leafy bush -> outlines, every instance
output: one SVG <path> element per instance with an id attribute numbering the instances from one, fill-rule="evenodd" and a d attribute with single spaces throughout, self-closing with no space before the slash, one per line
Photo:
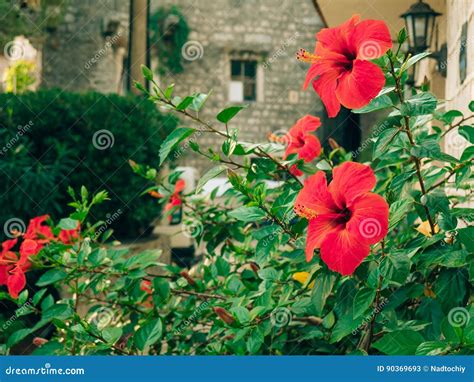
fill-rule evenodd
<path id="1" fill-rule="evenodd" d="M 113 216 L 111 224 L 119 238 L 134 237 L 144 233 L 159 213 L 159 208 L 152 200 L 138 196 L 150 184 L 134 177 L 127 163 L 129 159 L 152 164 L 156 162 L 159 148 L 164 136 L 174 129 L 177 123 L 176 118 L 161 114 L 153 104 L 142 98 L 94 93 L 78 94 L 54 90 L 46 90 L 17 96 L 10 94 L 0 94 L 0 124 L 1 160 L 0 164 L 2 205 L 0 219 L 2 225 L 11 218 L 27 220 L 34 215 L 50 214 L 54 219 L 67 214 L 67 185 L 77 189 L 84 184 L 90 190 L 106 189 L 114 200 L 105 207 L 94 212 L 96 220 L 105 220 Z"/>
<path id="2" fill-rule="evenodd" d="M 164 163 L 185 139 L 190 138 L 179 150 L 190 148 L 216 164 L 200 178 L 195 191 L 185 195 L 179 171 L 171 174 L 149 190 L 164 205 L 167 214 L 173 214 L 176 207 L 183 207 L 182 232 L 196 239 L 206 251 L 204 260 L 189 270 L 159 263 L 159 251 L 149 251 L 130 257 L 126 250 L 100 244 L 101 230 L 86 217 L 92 206 L 105 198 L 104 192 L 92 197 L 83 189 L 80 197 L 73 195 L 76 211 L 50 232 L 82 227 L 73 241 L 51 243 L 31 258 L 37 268 L 50 267 L 36 284 L 39 288 L 64 285 L 69 293 L 57 301 L 46 290 L 33 292 L 9 281 L 12 291 L 3 297 L 21 306 L 31 298 L 33 310 L 42 316 L 38 326 L 15 331 L 1 350 L 7 353 L 20 342 L 51 322 L 58 329 L 49 341 L 37 338 L 36 354 L 358 354 L 419 355 L 472 354 L 474 349 L 473 266 L 473 210 L 465 204 L 471 200 L 474 101 L 469 104 L 469 115 L 456 110 L 439 110 L 437 98 L 426 87 L 404 91 L 408 68 L 425 55 L 411 56 L 390 50 L 391 39 L 383 22 L 368 21 L 368 31 L 359 30 L 355 38 L 342 39 L 345 44 L 374 36 L 382 43 L 369 41 L 377 57 L 356 59 L 344 44 L 343 51 L 354 60 L 333 52 L 333 45 L 316 57 L 302 50 L 299 56 L 315 65 L 328 53 L 330 61 L 309 69 L 310 77 L 321 69 L 324 82 L 325 70 L 350 71 L 361 65 L 372 69 L 358 72 L 360 81 L 332 83 L 342 89 L 328 92 L 326 86 L 315 86 L 329 106 L 331 115 L 337 115 L 339 105 L 358 104 L 357 114 L 384 108 L 391 110 L 382 130 L 373 136 L 373 162 L 366 164 L 351 162 L 353 156 L 333 141 L 330 152 L 323 151 L 314 131 L 321 125 L 317 117 L 305 116 L 273 143 L 251 143 L 242 141 L 231 123 L 243 106 L 229 106 L 217 115 L 215 124 L 199 117 L 208 95 L 175 96 L 173 86 L 163 89 L 155 82 L 151 70 L 143 67 L 143 75 L 155 85 L 147 95 L 158 103 L 199 124 L 199 128 L 178 128 L 168 135 L 160 150 L 160 164 Z M 443 151 L 439 142 L 450 139 L 453 130 L 458 130 L 466 146 L 458 159 Z M 208 133 L 222 138 L 222 147 L 203 151 L 193 137 Z M 228 177 L 228 190 L 204 195 L 199 191 L 216 176 Z M 146 164 L 132 162 L 133 170 L 151 182 L 156 172 Z M 22 264 L 21 257 L 7 263 L 12 277 Z M 354 28 L 357 18 L 344 25 L 344 34 Z M 403 44 L 406 34 L 400 33 L 399 42 Z M 339 33 L 327 34 L 337 39 Z M 88 307 L 86 313 L 77 307 Z"/>

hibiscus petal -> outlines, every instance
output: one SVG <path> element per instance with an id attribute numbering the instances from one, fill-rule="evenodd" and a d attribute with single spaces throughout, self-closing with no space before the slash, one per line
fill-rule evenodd
<path id="1" fill-rule="evenodd" d="M 385 84 L 385 78 L 381 69 L 375 64 L 368 61 L 356 59 L 353 62 L 352 70 L 344 72 L 339 79 L 336 91 L 336 95 L 339 102 L 344 106 L 350 109 L 355 109 L 363 107 L 370 103 L 371 100 L 376 97 Z"/>
<path id="2" fill-rule="evenodd" d="M 338 83 L 338 79 L 340 75 L 339 71 L 333 70 L 333 71 L 322 74 L 319 78 L 313 81 L 313 87 L 321 99 L 326 108 L 327 113 L 329 118 L 333 118 L 339 113 L 340 109 L 340 103 L 336 95 L 336 90 Z"/>
<path id="3" fill-rule="evenodd" d="M 22 243 L 20 247 L 20 252 L 19 250 L 22 259 L 32 255 L 36 254 L 38 250 L 38 245 L 34 240 L 26 239 L 22 242 Z"/>
<path id="4" fill-rule="evenodd" d="M 184 190 L 185 186 L 185 181 L 183 179 L 178 179 L 175 185 L 175 189 L 174 192 L 177 193 L 178 193 Z"/>
<path id="5" fill-rule="evenodd" d="M 355 25 L 351 32 L 349 39 L 350 44 L 356 48 L 357 54 L 357 58 L 367 60 L 371 60 L 383 56 L 392 46 L 392 41 L 389 29 L 385 22 L 377 20 L 364 20 Z"/>
<path id="6" fill-rule="evenodd" d="M 339 230 L 344 229 L 342 225 L 337 223 L 339 215 L 337 214 L 323 214 L 325 215 L 320 215 L 310 221 L 308 227 L 305 252 L 307 262 L 311 261 L 314 253 L 314 249 L 320 248 L 322 242 L 326 237 L 330 233 Z"/>
<path id="7" fill-rule="evenodd" d="M 345 230 L 337 230 L 328 234 L 322 242 L 320 252 L 321 258 L 327 265 L 330 269 L 344 275 L 351 275 L 355 270 L 368 255 L 370 251 L 370 246 L 366 243 L 360 241 L 357 236 L 351 234 L 348 230 L 344 229 Z"/>
<path id="8" fill-rule="evenodd" d="M 2 243 L 2 253 L 8 252 L 9 251 L 17 244 L 18 240 L 19 239 L 15 239 L 17 238 L 13 239 L 7 240 Z"/>
<path id="9" fill-rule="evenodd" d="M 330 28 L 324 28 L 316 34 L 316 39 L 326 48 L 339 53 L 344 54 L 348 52 L 349 44 L 348 37 L 351 36 L 356 25 L 360 19 L 360 15 L 355 14 L 349 20 L 340 25 L 336 27 Z"/>
<path id="10" fill-rule="evenodd" d="M 354 162 L 345 162 L 333 170 L 333 179 L 328 188 L 329 191 L 332 195 L 333 199 L 340 209 L 341 208 L 350 207 L 351 202 L 358 196 L 368 192 L 373 189 L 376 183 L 376 179 L 373 171 L 369 166 Z"/>
<path id="11" fill-rule="evenodd" d="M 317 130 L 321 125 L 321 123 L 320 118 L 310 115 L 305 115 L 305 116 L 299 119 L 297 123 L 297 125 L 301 125 L 301 130 L 303 134 Z"/>
<path id="12" fill-rule="evenodd" d="M 351 206 L 352 215 L 346 227 L 353 235 L 358 236 L 369 244 L 374 244 L 380 241 L 387 235 L 388 229 L 388 225 L 389 207 L 384 198 L 379 195 L 372 193 L 367 193 L 356 198 L 353 202 Z"/>
<path id="13" fill-rule="evenodd" d="M 305 162 L 310 162 L 320 154 L 321 150 L 321 145 L 319 140 L 316 136 L 312 135 L 306 135 L 304 139 L 304 144 L 299 150 L 299 158 L 304 159 Z"/>
<path id="14" fill-rule="evenodd" d="M 16 299 L 21 291 L 25 288 L 26 284 L 26 278 L 24 272 L 19 267 L 15 267 L 11 272 L 10 270 L 10 275 L 8 276 L 7 285 L 9 293 L 10 294 L 12 298 Z"/>
<path id="15" fill-rule="evenodd" d="M 303 189 L 300 190 L 295 202 L 295 210 L 297 214 L 308 219 L 315 218 L 317 215 L 322 214 L 333 213 L 336 207 L 332 197 L 328 190 L 326 177 L 324 171 L 320 171 L 305 180 Z"/>

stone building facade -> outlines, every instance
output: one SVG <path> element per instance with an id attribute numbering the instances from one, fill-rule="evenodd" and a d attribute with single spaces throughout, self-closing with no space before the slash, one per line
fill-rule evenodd
<path id="1" fill-rule="evenodd" d="M 152 13 L 159 7 L 176 6 L 185 17 L 191 29 L 188 43 L 183 50 L 184 71 L 177 75 L 169 73 L 159 78 L 163 85 L 175 83 L 175 94 L 186 95 L 196 92 L 209 92 L 212 88 L 212 93 L 202 113 L 202 118 L 218 126 L 215 115 L 226 106 L 244 104 L 249 105 L 231 123 L 231 127 L 238 129 L 240 140 L 255 142 L 265 142 L 269 132 L 285 133 L 304 114 L 321 115 L 323 106 L 312 89 L 303 92 L 302 87 L 308 67 L 295 59 L 295 54 L 300 47 L 312 49 L 314 45 L 314 34 L 324 26 L 312 0 L 308 0 L 152 0 Z M 193 155 L 192 150 L 187 150 L 179 160 L 180 164 L 196 166 L 202 173 L 209 164 L 209 160 L 202 160 Z M 223 141 L 206 133 L 197 137 L 196 141 L 202 146 L 216 146 L 217 151 Z M 160 64 L 156 56 L 153 61 L 155 69 Z"/>
<path id="2" fill-rule="evenodd" d="M 105 93 L 122 93 L 122 85 L 123 65 L 128 47 L 128 31 L 130 0 L 68 0 L 62 10 L 61 20 L 56 27 L 49 30 L 42 45 L 43 55 L 42 87 L 49 88 L 56 87 L 72 91 L 85 91 L 94 90 Z"/>
<path id="3" fill-rule="evenodd" d="M 268 133 L 284 134 L 298 118 L 308 113 L 316 115 L 322 114 L 322 105 L 316 94 L 310 89 L 303 91 L 302 86 L 308 67 L 295 59 L 295 52 L 301 47 L 312 49 L 314 45 L 314 34 L 324 26 L 313 0 L 150 0 L 150 13 L 156 12 L 161 7 L 168 8 L 174 6 L 184 15 L 191 31 L 187 47 L 183 52 L 184 71 L 177 75 L 168 72 L 160 77 L 162 85 L 176 83 L 175 94 L 186 95 L 195 92 L 212 92 L 201 117 L 216 123 L 215 116 L 220 110 L 228 105 L 245 104 L 249 105 L 232 123 L 232 127 L 238 129 L 240 139 L 254 142 L 267 140 Z M 62 22 L 55 29 L 50 31 L 43 45 L 43 63 L 42 86 L 47 88 L 56 87 L 74 91 L 125 92 L 124 79 L 129 46 L 130 0 L 69 0 L 63 12 Z M 187 149 L 178 164 L 195 166 L 202 172 L 209 161 L 200 160 Z M 208 135 L 202 135 L 197 138 L 199 144 L 212 147 L 219 141 Z M 152 65 L 156 70 L 159 65 L 158 53 L 153 48 L 150 52 Z M 318 133 L 321 137 L 325 135 L 324 126 Z M 151 41 L 150 45 L 159 44 L 159 41 Z"/>

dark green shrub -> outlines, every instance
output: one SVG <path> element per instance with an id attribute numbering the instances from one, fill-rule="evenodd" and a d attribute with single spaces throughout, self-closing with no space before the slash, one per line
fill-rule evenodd
<path id="1" fill-rule="evenodd" d="M 160 113 L 154 104 L 143 98 L 93 93 L 80 94 L 64 92 L 59 90 L 47 90 L 22 95 L 0 94 L 0 193 L 1 197 L 0 220 L 0 235 L 4 234 L 4 224 L 8 219 L 19 218 L 26 222 L 32 216 L 48 213 L 57 219 L 69 213 L 67 189 L 68 185 L 78 190 L 83 184 L 91 193 L 103 189 L 108 190 L 111 200 L 93 212 L 95 218 L 103 220 L 108 218 L 117 238 L 129 238 L 144 234 L 159 213 L 159 207 L 154 199 L 139 196 L 150 185 L 134 175 L 128 163 L 129 159 L 152 165 L 157 163 L 159 147 L 164 138 L 177 124 L 176 118 Z"/>

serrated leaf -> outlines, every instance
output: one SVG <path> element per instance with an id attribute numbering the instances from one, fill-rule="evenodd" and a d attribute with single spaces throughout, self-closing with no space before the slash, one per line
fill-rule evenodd
<path id="1" fill-rule="evenodd" d="M 407 100 L 401 105 L 400 111 L 402 115 L 407 116 L 415 116 L 420 115 L 431 114 L 435 110 L 437 105 L 437 101 L 436 97 L 432 94 L 427 92 L 423 92 L 418 94 Z"/>

